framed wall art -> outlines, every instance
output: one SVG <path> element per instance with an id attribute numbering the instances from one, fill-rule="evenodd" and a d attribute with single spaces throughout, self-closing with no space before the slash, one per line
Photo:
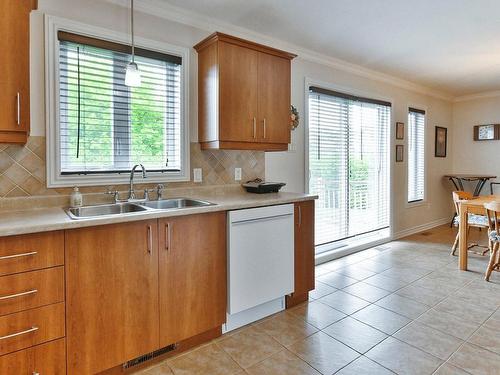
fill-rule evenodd
<path id="1" fill-rule="evenodd" d="M 436 126 L 435 129 L 435 157 L 446 157 L 447 153 L 447 128 L 443 127 Z"/>
<path id="2" fill-rule="evenodd" d="M 403 140 L 404 138 L 404 123 L 402 122 L 396 122 L 396 139 L 399 140 Z"/>
<path id="3" fill-rule="evenodd" d="M 500 139 L 500 124 L 488 124 L 486 125 L 478 125 L 474 126 L 474 140 L 477 141 L 481 141 L 496 140 Z"/>
<path id="4" fill-rule="evenodd" d="M 404 146 L 402 145 L 396 145 L 396 162 L 403 162 L 404 158 Z"/>

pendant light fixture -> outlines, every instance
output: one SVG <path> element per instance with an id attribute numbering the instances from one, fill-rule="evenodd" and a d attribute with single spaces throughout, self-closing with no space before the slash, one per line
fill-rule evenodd
<path id="1" fill-rule="evenodd" d="M 134 0 L 131 0 L 131 24 L 132 60 L 128 64 L 126 68 L 125 81 L 125 85 L 131 87 L 137 87 L 141 85 L 141 75 L 138 66 L 135 62 L 135 51 L 134 28 Z"/>

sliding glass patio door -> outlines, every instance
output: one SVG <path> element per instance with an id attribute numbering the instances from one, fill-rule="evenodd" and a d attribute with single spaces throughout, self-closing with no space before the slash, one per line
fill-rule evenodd
<path id="1" fill-rule="evenodd" d="M 361 236 L 388 228 L 390 220 L 389 213 L 389 141 L 391 108 L 390 103 L 352 96 L 311 86 L 309 96 L 309 192 L 319 196 L 316 205 L 316 245 L 332 244 L 331 248 L 340 241 Z M 321 245 L 317 252 L 330 247 Z"/>

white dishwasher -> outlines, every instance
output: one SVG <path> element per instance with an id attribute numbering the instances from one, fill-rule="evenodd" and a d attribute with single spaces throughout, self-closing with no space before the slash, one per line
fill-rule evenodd
<path id="1" fill-rule="evenodd" d="M 229 331 L 284 309 L 284 296 L 293 292 L 294 288 L 294 204 L 281 205 L 239 210 L 228 212 L 228 306 L 227 322 L 223 330 Z"/>

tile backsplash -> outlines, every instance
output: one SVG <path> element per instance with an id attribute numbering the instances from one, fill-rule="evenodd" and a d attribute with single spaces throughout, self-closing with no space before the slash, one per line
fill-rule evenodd
<path id="1" fill-rule="evenodd" d="M 47 196 L 68 195 L 71 189 L 63 188 L 47 189 L 46 184 L 46 168 L 45 137 L 39 136 L 31 136 L 25 145 L 18 145 L 0 144 L 0 199 L 34 196 Z M 188 182 L 169 183 L 169 187 L 197 186 L 239 184 L 240 182 L 234 180 L 234 167 L 242 168 L 242 181 L 259 177 L 263 178 L 265 173 L 265 159 L 264 152 L 256 151 L 210 150 L 202 151 L 198 143 L 190 143 L 191 173 L 193 168 L 203 168 L 203 183 Z M 94 187 L 82 187 L 82 193 L 88 193 L 101 192 L 105 189 L 102 185 Z M 128 188 L 124 185 L 116 188 L 122 190 Z M 143 184 L 137 187 L 148 186 Z"/>

